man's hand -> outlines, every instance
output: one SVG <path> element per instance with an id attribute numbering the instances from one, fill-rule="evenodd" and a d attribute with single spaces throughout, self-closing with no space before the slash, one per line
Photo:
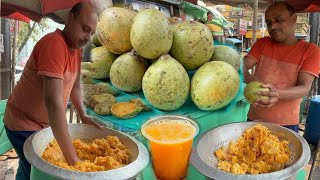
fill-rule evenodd
<path id="1" fill-rule="evenodd" d="M 80 72 L 79 72 L 76 80 L 70 95 L 71 101 L 75 108 L 82 122 L 82 123 L 86 124 L 93 125 L 99 129 L 102 129 L 102 126 L 95 121 L 89 116 L 86 113 L 82 98 L 81 88 L 80 83 Z"/>
<path id="2" fill-rule="evenodd" d="M 85 114 L 86 115 L 81 116 L 80 118 L 83 124 L 86 124 L 93 125 L 99 129 L 102 130 L 100 129 L 104 129 L 103 128 L 100 124 L 95 121 L 89 116 Z"/>
<path id="3" fill-rule="evenodd" d="M 279 93 L 275 87 L 273 85 L 269 84 L 264 84 L 260 87 L 267 88 L 269 88 L 270 91 L 261 91 L 256 93 L 259 95 L 266 96 L 270 98 L 267 100 L 258 99 L 253 105 L 257 108 L 269 108 L 275 104 L 278 101 L 279 97 Z"/>
<path id="4" fill-rule="evenodd" d="M 78 161 L 82 161 L 77 157 L 79 156 L 70 157 L 72 158 L 72 161 L 67 163 L 70 164 L 68 165 L 75 166 Z"/>
<path id="5" fill-rule="evenodd" d="M 48 114 L 50 125 L 55 138 L 56 139 L 63 154 L 66 160 L 69 165 L 75 165 L 76 162 L 79 161 L 76 151 L 73 145 L 68 131 L 68 127 L 65 112 L 64 101 L 63 96 L 64 88 L 62 79 L 44 76 L 42 78 L 43 82 L 44 92 L 44 98 L 45 104 Z"/>

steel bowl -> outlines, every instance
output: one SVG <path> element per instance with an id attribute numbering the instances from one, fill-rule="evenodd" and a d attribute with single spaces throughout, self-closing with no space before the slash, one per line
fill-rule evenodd
<path id="1" fill-rule="evenodd" d="M 208 178 L 212 179 L 231 180 L 262 180 L 266 179 L 270 180 L 281 179 L 287 179 L 292 177 L 296 175 L 298 171 L 302 169 L 308 162 L 310 158 L 310 149 L 308 144 L 305 139 L 298 134 L 291 130 L 278 125 L 268 123 L 258 122 L 241 122 L 239 123 L 234 123 L 223 125 L 208 131 L 199 138 L 195 146 L 192 151 L 191 158 L 191 162 L 194 167 L 201 173 Z M 215 155 L 214 156 L 214 151 L 218 149 L 222 146 L 227 146 L 230 141 L 238 139 L 246 129 L 250 128 L 257 124 L 261 124 L 267 127 L 273 134 L 278 136 L 280 140 L 284 140 L 284 139 L 289 141 L 290 156 L 289 161 L 285 164 L 285 168 L 281 170 L 269 173 L 260 174 L 256 175 L 247 174 L 243 175 L 238 175 L 226 172 L 218 169 L 217 167 L 218 161 Z"/>
<path id="2" fill-rule="evenodd" d="M 132 154 L 132 162 L 129 164 L 123 167 L 106 171 L 92 172 L 85 172 L 73 171 L 65 169 L 59 167 L 49 163 L 41 158 L 42 153 L 49 143 L 54 137 L 52 131 L 50 127 L 42 130 L 35 133 L 27 139 L 24 145 L 24 153 L 26 158 L 30 163 L 31 165 L 35 167 L 40 171 L 53 177 L 59 179 L 85 179 L 83 180 L 94 179 L 108 180 L 115 179 L 134 179 L 147 165 L 149 161 L 149 155 L 147 150 L 145 146 L 141 143 L 134 139 L 128 135 L 108 128 L 104 128 L 100 130 L 95 127 L 91 125 L 81 124 L 69 124 L 68 127 L 70 136 L 74 139 L 80 139 L 86 141 L 91 141 L 98 138 L 103 138 L 110 135 L 113 136 L 117 136 L 122 143 L 127 147 Z"/>

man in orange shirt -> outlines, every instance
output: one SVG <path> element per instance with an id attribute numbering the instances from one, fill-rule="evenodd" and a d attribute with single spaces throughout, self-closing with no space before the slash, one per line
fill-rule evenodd
<path id="1" fill-rule="evenodd" d="M 258 92 L 258 94 L 269 96 L 269 100 L 257 100 L 250 109 L 248 116 L 248 120 L 260 120 L 278 124 L 286 127 L 298 132 L 299 114 L 300 104 L 303 97 L 309 93 L 313 80 L 318 77 L 320 66 L 320 49 L 315 45 L 299 40 L 295 37 L 294 28 L 297 18 L 292 7 L 284 2 L 279 2 L 272 5 L 268 8 L 265 14 L 268 31 L 271 37 L 266 37 L 258 40 L 253 46 L 250 52 L 244 57 L 244 65 L 245 79 L 246 83 L 253 81 L 258 81 L 264 83 L 263 87 L 269 88 L 271 92 Z M 247 71 L 256 66 L 253 76 Z"/>
<path id="2" fill-rule="evenodd" d="M 70 98 L 75 107 L 77 112 L 83 123 L 95 125 L 100 128 L 102 127 L 86 115 L 85 109 L 82 101 L 79 77 L 82 48 L 90 39 L 91 34 L 95 31 L 98 17 L 93 6 L 85 3 L 78 3 L 69 12 L 63 31 L 57 29 L 56 31 L 45 36 L 36 44 L 27 63 L 21 78 L 9 98 L 6 109 L 4 120 L 6 130 L 8 137 L 19 157 L 19 166 L 16 179 L 30 179 L 30 165 L 25 158 L 23 152 L 23 145 L 26 139 L 33 133 L 50 125 L 52 129 L 54 136 L 60 147 L 68 164 L 73 165 L 79 160 L 69 135 L 65 111 L 69 98 Z"/>

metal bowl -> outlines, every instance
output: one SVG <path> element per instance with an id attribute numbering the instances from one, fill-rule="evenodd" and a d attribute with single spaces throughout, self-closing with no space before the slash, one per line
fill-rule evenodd
<path id="1" fill-rule="evenodd" d="M 199 138 L 195 146 L 192 151 L 191 160 L 192 165 L 201 173 L 207 177 L 212 179 L 231 180 L 248 180 L 252 179 L 256 180 L 269 179 L 267 180 L 281 179 L 285 179 L 293 176 L 307 164 L 310 158 L 310 149 L 308 144 L 305 139 L 298 134 L 293 131 L 278 125 L 268 123 L 258 122 L 242 122 L 240 123 L 234 123 L 221 126 L 208 131 Z M 218 161 L 213 152 L 222 146 L 227 146 L 231 140 L 237 140 L 242 134 L 246 129 L 250 128 L 257 124 L 261 124 L 267 127 L 274 134 L 278 136 L 280 140 L 284 139 L 289 141 L 289 147 L 291 154 L 289 160 L 289 162 L 285 164 L 285 168 L 281 170 L 269 173 L 260 174 L 256 175 L 247 174 L 243 175 L 238 175 L 226 172 L 218 169 L 217 166 Z"/>
<path id="2" fill-rule="evenodd" d="M 106 171 L 92 172 L 83 172 L 67 170 L 54 165 L 49 163 L 41 158 L 42 153 L 47 146 L 49 142 L 53 140 L 54 136 L 53 136 L 51 128 L 47 128 L 35 133 L 27 139 L 24 145 L 24 153 L 26 158 L 32 165 L 42 172 L 58 179 L 86 179 L 84 180 L 93 179 L 102 179 L 106 180 L 117 179 L 134 179 L 147 165 L 149 161 L 149 155 L 146 147 L 136 140 L 125 134 L 108 128 L 103 128 L 103 130 L 100 130 L 95 127 L 91 125 L 79 124 L 69 124 L 68 127 L 70 135 L 73 139 L 78 138 L 85 141 L 91 141 L 98 138 L 103 138 L 110 135 L 113 136 L 117 136 L 122 143 L 129 149 L 132 154 L 132 162 L 129 164 L 123 167 Z"/>

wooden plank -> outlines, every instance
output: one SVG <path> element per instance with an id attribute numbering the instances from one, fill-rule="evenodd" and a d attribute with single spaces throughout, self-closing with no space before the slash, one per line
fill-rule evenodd
<path id="1" fill-rule="evenodd" d="M 318 143 L 315 156 L 313 162 L 313 163 L 309 177 L 309 180 L 319 180 L 320 178 L 320 141 L 319 139 Z"/>
<path id="2" fill-rule="evenodd" d="M 72 103 L 70 105 L 70 110 L 69 119 L 69 123 L 73 123 L 73 119 L 74 107 Z"/>
<path id="3" fill-rule="evenodd" d="M 11 52 L 10 27 L 10 23 L 9 19 L 5 18 L 2 18 L 1 21 L 1 31 L 3 35 L 3 37 L 4 53 L 0 53 L 1 57 L 0 68 L 3 69 L 7 69 L 11 68 Z M 1 95 L 0 99 L 8 99 L 11 93 L 11 72 L 9 71 L 5 72 L 1 72 L 0 77 L 1 77 L 0 80 Z"/>
<path id="4" fill-rule="evenodd" d="M 76 114 L 77 119 L 76 122 L 77 123 L 81 123 L 80 118 L 78 114 Z"/>

